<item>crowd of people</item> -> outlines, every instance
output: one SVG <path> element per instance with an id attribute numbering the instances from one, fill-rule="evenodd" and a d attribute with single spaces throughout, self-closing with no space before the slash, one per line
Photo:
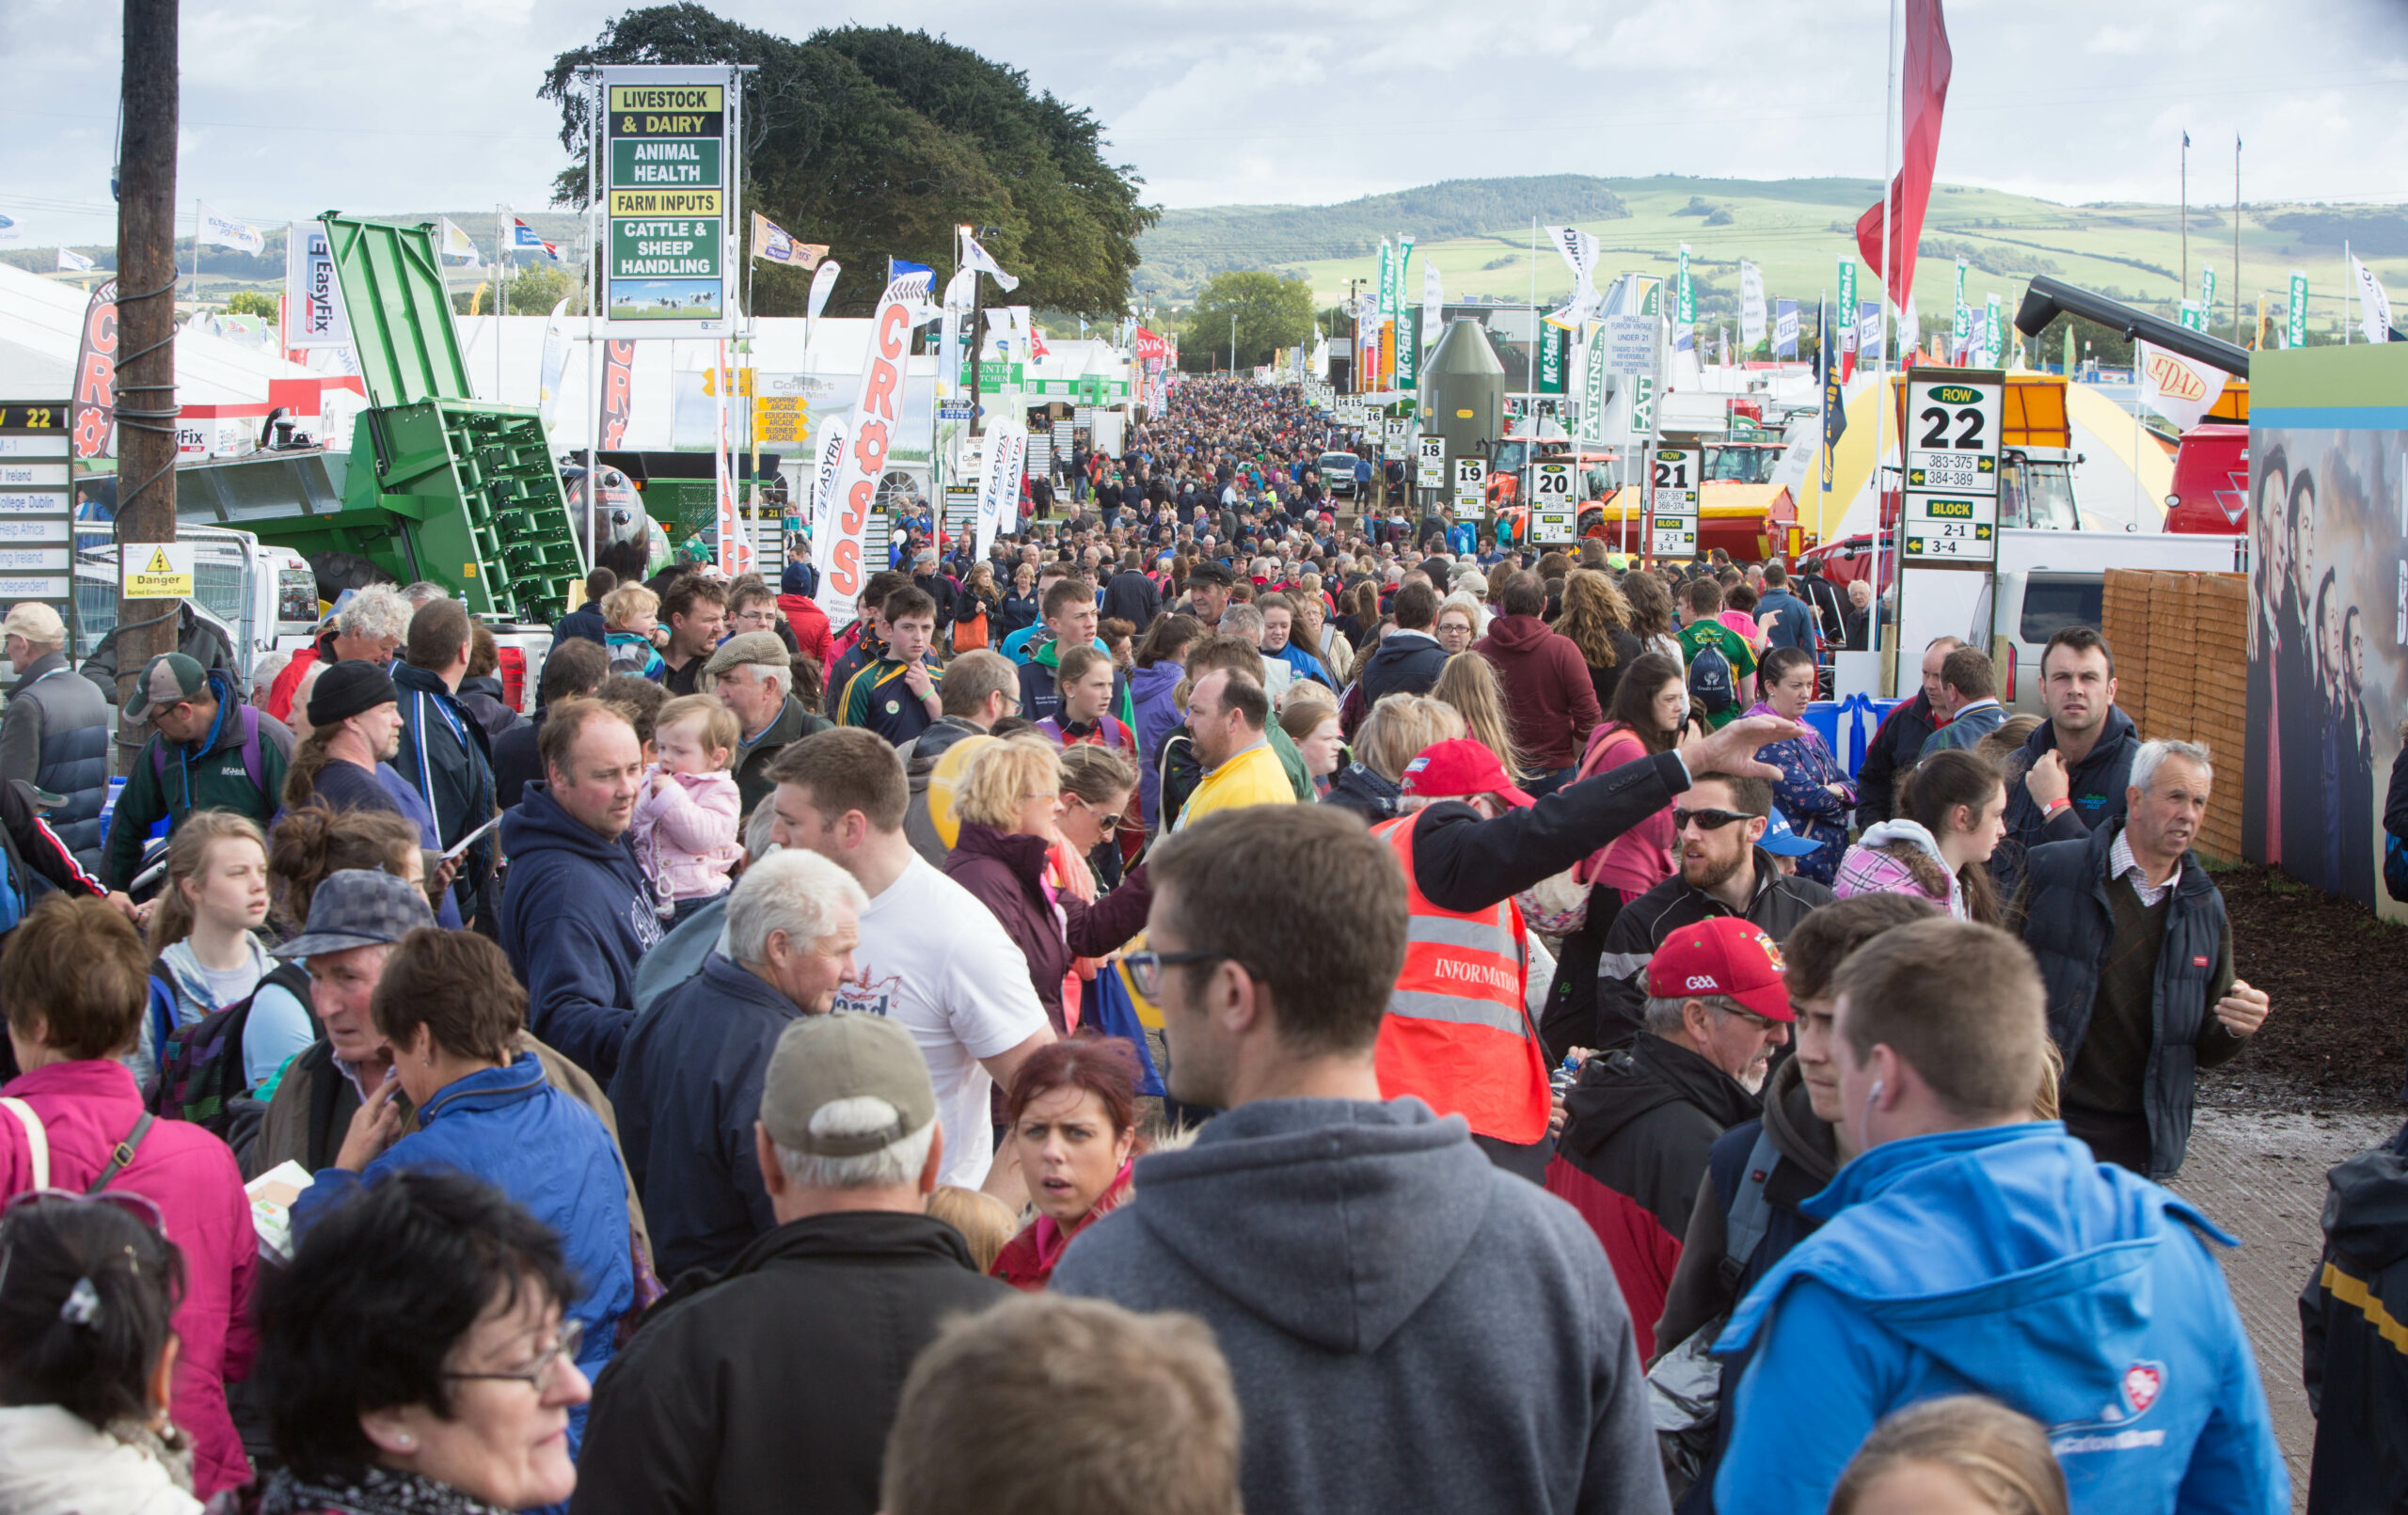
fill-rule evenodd
<path id="1" fill-rule="evenodd" d="M 2222 895 L 2191 852 L 2216 775 L 2204 748 L 2144 736 L 2115 704 L 2114 652 L 2092 627 L 2060 632 L 2040 662 L 2046 717 L 2008 718 L 1984 652 L 1940 642 L 1853 773 L 1801 718 L 1849 624 L 1843 593 L 1770 563 L 1640 566 L 1592 542 L 1545 553 L 1365 508 L 1322 482 L 1338 433 L 1291 387 L 1191 379 L 1112 456 L 1069 449 L 988 555 L 914 516 L 840 625 L 801 554 L 770 585 L 605 550 L 543 664 L 531 719 L 500 697 L 489 632 L 434 585 L 358 589 L 272 679 L 178 651 L 135 671 L 119 715 L 151 728 L 103 831 L 88 739 L 119 688 L 75 678 L 38 606 L 5 623 L 34 739 L 0 724 L 0 813 L 16 907 L 0 945 L 9 1057 L 0 1154 L 0 1508 L 43 1515 L 504 1510 L 1213 1515 L 1276 1510 L 2274 1511 L 2290 1484 L 2210 1218 L 2161 1186 L 2182 1166 L 2200 1069 L 2240 1055 L 2272 1006 L 2237 974 Z M 2403 1137 L 2337 1177 L 2330 1249 L 2302 1302 L 2321 1418 L 2309 1507 L 2388 1510 L 2408 1495 L 2400 1451 Z"/>

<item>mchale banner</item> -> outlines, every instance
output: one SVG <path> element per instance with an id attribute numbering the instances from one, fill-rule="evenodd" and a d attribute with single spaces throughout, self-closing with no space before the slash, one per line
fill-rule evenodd
<path id="1" fill-rule="evenodd" d="M 843 625 L 855 617 L 858 597 L 870 569 L 863 560 L 863 537 L 875 507 L 894 429 L 899 423 L 903 402 L 904 367 L 916 309 L 930 301 L 933 275 L 925 268 L 913 267 L 893 278 L 881 294 L 874 319 L 872 339 L 849 430 L 850 441 L 831 493 L 834 502 L 833 530 L 822 552 L 824 567 L 820 603 L 834 625 Z"/>
<path id="2" fill-rule="evenodd" d="M 119 345 L 116 278 L 103 281 L 92 294 L 83 322 L 71 402 L 74 457 L 88 460 L 110 452 L 114 420 L 114 375 Z"/>

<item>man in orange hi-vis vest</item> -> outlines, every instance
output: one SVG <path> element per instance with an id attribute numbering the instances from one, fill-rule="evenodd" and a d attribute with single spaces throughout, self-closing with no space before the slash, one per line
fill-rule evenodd
<path id="1" fill-rule="evenodd" d="M 1545 1057 L 1526 1004 L 1529 945 L 1521 911 L 1510 896 L 1468 911 L 1445 909 L 1428 899 L 1416 879 L 1413 841 L 1418 811 L 1373 828 L 1400 860 L 1408 887 L 1407 953 L 1377 1043 L 1376 1066 L 1384 1097 L 1416 1096 L 1440 1114 L 1462 1114 L 1476 1137 L 1509 1147 L 1530 1148 L 1548 1137 L 1551 1097 Z M 1405 795 L 1465 800 L 1489 818 L 1535 803 L 1512 781 L 1496 754 L 1476 739 L 1460 738 L 1434 744 L 1407 763 L 1399 785 Z"/>

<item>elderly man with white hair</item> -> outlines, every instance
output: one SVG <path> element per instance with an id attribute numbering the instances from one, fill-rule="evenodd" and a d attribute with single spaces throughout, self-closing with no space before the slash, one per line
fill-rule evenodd
<path id="1" fill-rule="evenodd" d="M 358 589 L 334 616 L 329 627 L 307 655 L 309 660 L 296 676 L 288 663 L 286 675 L 271 692 L 267 712 L 291 724 L 298 740 L 309 734 L 305 714 L 316 681 L 323 670 L 339 661 L 358 660 L 388 668 L 404 640 L 418 605 L 391 585 L 380 584 Z M 282 687 L 287 678 L 293 682 L 290 692 Z M 290 693 L 284 710 L 276 707 Z"/>
<path id="2" fill-rule="evenodd" d="M 1013 1292 L 979 1271 L 961 1233 L 926 1210 L 945 1156 L 932 1078 L 912 1035 L 897 1021 L 870 1013 L 841 1013 L 791 1022 L 778 1037 L 746 1127 L 746 1148 L 774 1222 L 715 1275 L 689 1274 L 596 1383 L 578 1469 L 578 1515 L 639 1515 L 705 1508 L 730 1515 L 821 1508 L 877 1509 L 879 1465 L 909 1368 L 948 1318 L 975 1315 Z"/>
<path id="3" fill-rule="evenodd" d="M 665 1278 L 692 1267 L 723 1268 L 756 1236 L 776 1224 L 754 1152 L 752 1128 L 772 1050 L 784 1028 L 800 1018 L 828 1014 L 840 984 L 852 975 L 865 893 L 852 876 L 822 856 L 798 849 L 782 849 L 750 867 L 728 897 L 721 940 L 696 975 L 667 994 L 629 1030 L 610 1091 L 628 1169 L 643 1200 L 658 1270 Z"/>
<path id="4" fill-rule="evenodd" d="M 2109 818 L 2085 836 L 2032 848 L 2016 916 L 2048 988 L 2048 1031 L 2066 1060 L 2059 1094 L 2063 1123 L 2102 1162 L 2114 1162 L 2162 1183 L 2182 1165 L 2194 1108 L 2195 1071 L 2234 1058 L 2266 1018 L 2269 996 L 2235 976 L 2231 932 L 2221 891 L 2192 852 L 2210 803 L 2214 774 L 2208 748 L 2183 740 L 2141 743 L 2132 760 L 2124 816 Z"/>

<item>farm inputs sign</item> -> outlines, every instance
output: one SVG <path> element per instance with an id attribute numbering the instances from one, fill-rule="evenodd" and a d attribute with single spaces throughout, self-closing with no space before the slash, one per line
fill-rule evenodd
<path id="1" fill-rule="evenodd" d="M 733 310 L 728 231 L 736 194 L 727 145 L 733 134 L 737 92 L 728 70 L 644 68 L 603 70 L 604 113 L 607 318 L 612 336 L 726 336 Z"/>

